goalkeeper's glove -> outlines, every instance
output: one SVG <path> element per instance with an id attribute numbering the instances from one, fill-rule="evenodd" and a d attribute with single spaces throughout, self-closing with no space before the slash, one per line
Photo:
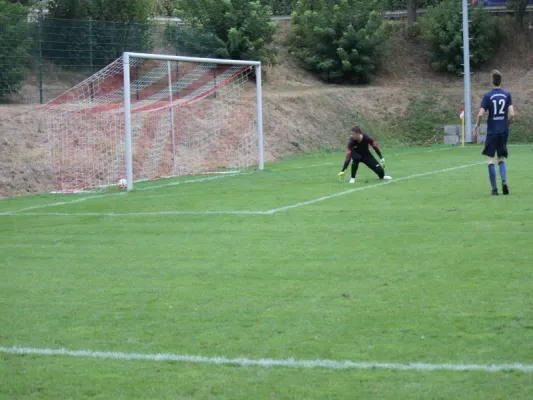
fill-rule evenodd
<path id="1" fill-rule="evenodd" d="M 380 161 L 381 161 L 382 168 L 386 169 L 385 168 L 385 159 L 382 157 Z"/>
<path id="2" fill-rule="evenodd" d="M 338 178 L 338 181 L 341 183 L 345 181 L 345 173 L 346 172 L 342 171 L 337 174 Z"/>

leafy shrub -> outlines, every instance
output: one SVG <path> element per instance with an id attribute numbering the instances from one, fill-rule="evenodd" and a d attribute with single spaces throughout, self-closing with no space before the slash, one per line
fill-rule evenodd
<path id="1" fill-rule="evenodd" d="M 274 64 L 276 52 L 272 45 L 274 34 L 277 28 L 277 23 L 271 20 L 272 13 L 269 5 L 262 5 L 259 1 L 241 0 L 177 0 L 177 9 L 174 13 L 196 29 L 206 29 L 215 33 L 218 43 L 217 55 L 224 58 L 258 60 L 266 64 Z"/>
<path id="2" fill-rule="evenodd" d="M 326 0 L 299 0 L 291 17 L 296 40 L 293 52 L 302 62 L 305 68 L 315 73 L 326 82 L 339 83 L 347 82 L 352 83 L 366 83 L 370 82 L 375 72 L 379 57 L 379 49 L 385 38 L 384 34 L 380 9 L 378 0 L 341 0 L 334 2 Z"/>
<path id="3" fill-rule="evenodd" d="M 455 73 L 459 75 L 463 73 L 463 55 L 462 12 L 461 2 L 454 0 L 444 0 L 435 7 L 430 7 L 427 16 L 422 19 L 423 35 L 429 46 L 429 55 L 432 66 L 436 69 L 445 72 Z M 499 30 L 496 18 L 484 10 L 481 4 L 473 7 L 469 7 L 470 62 L 472 67 L 478 67 L 491 58 L 497 49 L 500 38 Z"/>

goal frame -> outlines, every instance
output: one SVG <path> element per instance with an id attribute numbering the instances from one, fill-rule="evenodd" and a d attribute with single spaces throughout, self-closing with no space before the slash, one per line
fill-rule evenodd
<path id="1" fill-rule="evenodd" d="M 128 52 L 123 52 L 123 79 L 125 138 L 126 175 L 127 181 L 127 191 L 133 190 L 133 162 L 131 112 L 131 96 L 130 57 L 151 60 L 183 62 L 200 63 L 209 63 L 231 65 L 253 66 L 255 70 L 256 82 L 257 137 L 258 143 L 258 170 L 264 170 L 264 151 L 263 128 L 262 103 L 262 98 L 261 61 L 256 61 L 208 58 L 164 55 L 144 53 Z"/>

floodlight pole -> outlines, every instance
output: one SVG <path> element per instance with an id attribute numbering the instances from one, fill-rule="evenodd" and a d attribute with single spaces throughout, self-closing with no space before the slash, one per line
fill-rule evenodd
<path id="1" fill-rule="evenodd" d="M 465 141 L 468 143 L 472 143 L 472 123 L 471 118 L 472 114 L 471 105 L 471 94 L 470 71 L 470 60 L 469 37 L 468 5 L 468 0 L 462 0 L 463 33 L 463 55 L 464 77 L 464 93 L 465 115 Z"/>

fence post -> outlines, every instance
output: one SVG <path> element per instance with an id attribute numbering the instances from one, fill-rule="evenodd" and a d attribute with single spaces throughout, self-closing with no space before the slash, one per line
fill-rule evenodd
<path id="1" fill-rule="evenodd" d="M 44 104 L 43 87 L 43 66 L 42 35 L 42 28 L 43 20 L 42 11 L 38 11 L 38 49 L 39 53 L 38 60 L 39 71 L 38 76 L 38 84 L 39 92 L 40 104 Z"/>
<path id="2" fill-rule="evenodd" d="M 142 43 L 140 32 L 139 22 L 134 22 L 135 42 L 136 51 L 141 52 L 143 51 L 142 47 Z"/>
<path id="3" fill-rule="evenodd" d="M 93 51 L 92 24 L 92 17 L 89 17 L 89 48 L 90 74 L 91 76 L 94 74 L 93 57 Z"/>

